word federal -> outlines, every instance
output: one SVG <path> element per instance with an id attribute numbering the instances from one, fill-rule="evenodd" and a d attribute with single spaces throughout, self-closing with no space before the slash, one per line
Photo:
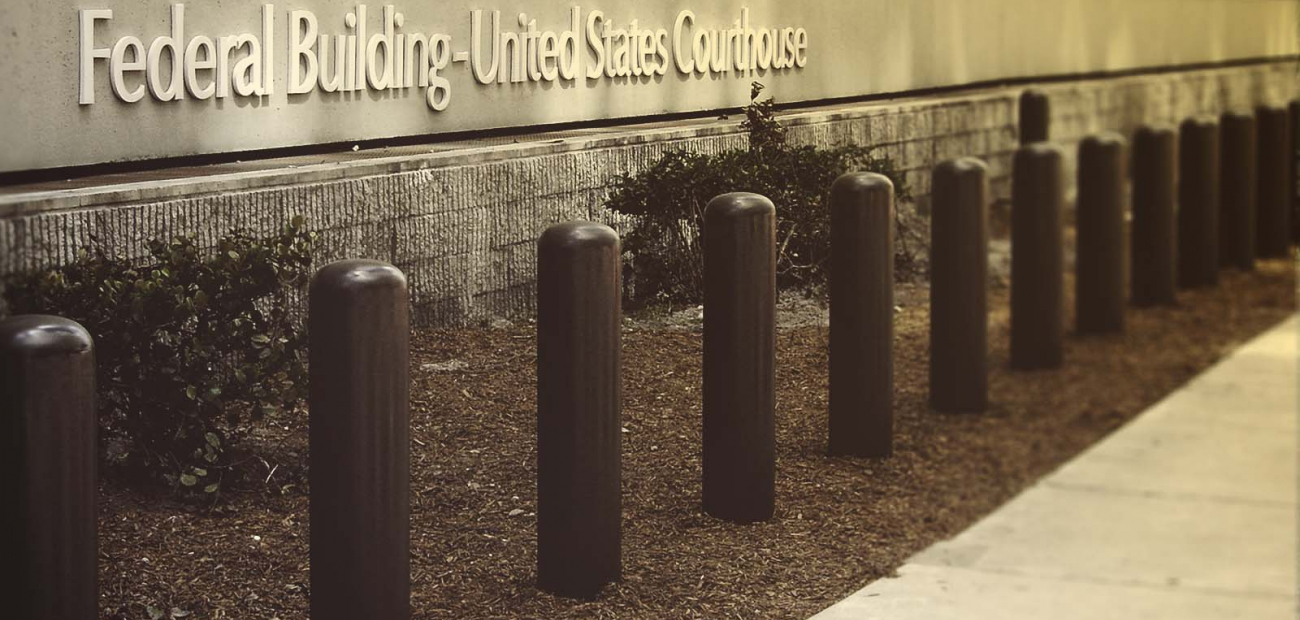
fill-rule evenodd
<path id="1" fill-rule="evenodd" d="M 277 46 L 276 5 L 262 5 L 260 32 L 186 38 L 185 4 L 172 4 L 170 32 L 156 37 L 147 46 L 138 36 L 121 36 L 110 46 L 98 46 L 95 28 L 114 19 L 112 9 L 79 9 L 79 103 L 94 105 L 97 72 L 104 63 L 111 91 L 121 102 L 136 103 L 147 97 L 164 102 L 193 98 L 264 97 L 275 94 L 276 57 L 286 58 L 285 87 L 289 97 L 312 94 L 424 88 L 426 104 L 434 111 L 444 111 L 451 102 L 452 81 L 446 76 L 453 63 L 466 65 L 475 83 L 484 85 L 665 76 L 670 70 L 687 77 L 735 73 L 738 77 L 805 67 L 810 39 L 805 28 L 751 28 L 749 8 L 741 8 L 737 18 L 724 27 L 705 27 L 691 10 L 680 11 L 670 29 L 643 26 L 636 18 L 623 24 L 599 11 L 571 7 L 561 31 L 539 29 L 537 19 L 520 12 L 515 30 L 508 27 L 499 11 L 470 10 L 468 47 L 453 51 L 452 35 L 410 31 L 407 17 L 390 4 L 371 14 L 363 3 L 341 17 L 341 29 L 328 33 L 312 10 L 288 10 L 284 42 Z"/>

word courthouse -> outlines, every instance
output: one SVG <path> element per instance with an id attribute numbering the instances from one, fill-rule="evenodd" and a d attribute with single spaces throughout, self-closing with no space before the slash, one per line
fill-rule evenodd
<path id="1" fill-rule="evenodd" d="M 115 97 L 131 104 L 150 96 L 157 101 L 268 96 L 275 92 L 278 53 L 284 51 L 287 95 L 304 95 L 316 90 L 333 93 L 424 88 L 426 104 L 434 111 L 444 111 L 452 101 L 452 83 L 445 74 L 460 63 L 480 85 L 653 78 L 675 71 L 681 74 L 750 76 L 758 72 L 789 70 L 807 66 L 809 37 L 804 27 L 752 27 L 749 8 L 742 8 L 730 24 L 701 24 L 692 10 L 681 10 L 671 25 L 645 25 L 634 19 L 624 22 L 601 11 L 570 7 L 565 30 L 540 30 L 536 18 L 520 12 L 515 19 L 479 9 L 469 11 L 469 44 L 460 46 L 449 34 L 417 31 L 392 4 L 371 13 L 363 3 L 334 21 L 338 29 L 327 33 L 325 23 L 311 10 L 287 11 L 286 42 L 278 43 L 275 5 L 262 6 L 260 33 L 186 36 L 185 4 L 172 4 L 169 32 L 155 37 L 147 46 L 139 36 L 126 35 L 109 44 L 96 39 L 97 26 L 114 20 L 112 9 L 79 9 L 79 104 L 94 105 L 96 80 L 107 80 Z"/>

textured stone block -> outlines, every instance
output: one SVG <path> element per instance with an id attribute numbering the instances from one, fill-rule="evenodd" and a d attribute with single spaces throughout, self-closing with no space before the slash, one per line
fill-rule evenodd
<path id="1" fill-rule="evenodd" d="M 643 129 L 585 130 L 589 144 L 543 142 L 514 145 L 498 140 L 482 150 L 458 149 L 441 165 L 424 155 L 360 172 L 367 162 L 359 158 L 296 180 L 290 169 L 279 183 L 259 182 L 186 192 L 170 188 L 103 189 L 106 201 L 23 205 L 0 216 L 0 275 L 65 263 L 94 238 L 129 256 L 143 258 L 147 240 L 191 233 L 206 246 L 237 227 L 261 234 L 275 232 L 294 215 L 303 214 L 322 240 L 320 263 L 341 258 L 377 258 L 393 262 L 408 274 L 416 322 L 454 326 L 498 316 L 529 316 L 535 308 L 535 239 L 548 224 L 577 219 L 604 222 L 625 235 L 632 221 L 604 208 L 617 173 L 641 173 L 669 150 L 712 153 L 749 146 L 734 117 L 718 123 L 654 124 Z M 793 112 L 788 123 L 791 142 L 827 147 L 855 144 L 883 147 L 876 153 L 892 157 L 911 188 L 916 202 L 898 204 L 900 218 L 925 217 L 931 168 L 941 159 L 971 154 L 988 162 L 992 195 L 1003 201 L 1010 193 L 1010 155 L 1017 146 L 1016 87 L 892 102 L 874 102 Z M 1074 165 L 1073 145 L 1084 136 L 1103 130 L 1130 132 L 1140 124 L 1288 100 L 1297 94 L 1294 61 L 1040 85 L 1052 98 L 1054 113 L 1053 137 L 1065 147 L 1067 175 Z M 196 189 L 212 182 L 196 178 Z"/>
<path id="2" fill-rule="evenodd" d="M 935 138 L 932 160 L 938 162 L 948 159 L 970 155 L 978 156 L 979 152 L 971 148 L 970 134 L 953 134 L 941 135 Z"/>
<path id="3" fill-rule="evenodd" d="M 870 125 L 871 133 L 871 145 L 881 145 L 890 144 L 898 141 L 900 132 L 900 119 L 896 116 L 879 116 L 873 118 Z"/>

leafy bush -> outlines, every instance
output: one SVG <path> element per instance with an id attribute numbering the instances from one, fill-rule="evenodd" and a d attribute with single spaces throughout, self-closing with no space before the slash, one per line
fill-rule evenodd
<path id="1" fill-rule="evenodd" d="M 308 282 L 315 235 L 306 231 L 299 216 L 278 235 L 260 239 L 239 231 L 220 240 L 212 251 L 198 247 L 193 237 L 148 243 L 151 260 L 134 262 L 111 254 L 97 241 L 81 251 L 73 263 L 54 269 L 9 277 L 5 290 L 10 312 L 57 314 L 80 322 L 94 336 L 97 352 L 100 436 L 105 445 L 126 447 L 122 450 L 108 450 L 110 463 L 167 480 L 190 493 L 216 493 L 232 465 L 232 449 L 249 429 L 249 423 L 272 413 L 295 407 L 303 398 L 306 384 L 306 335 L 293 314 L 293 296 Z"/>
<path id="2" fill-rule="evenodd" d="M 855 145 L 831 149 L 787 144 L 785 129 L 775 118 L 775 102 L 770 98 L 758 101 L 763 85 L 754 83 L 742 128 L 749 134 L 749 148 L 725 151 L 714 155 L 669 151 L 640 175 L 619 175 L 607 207 L 616 212 L 633 217 L 633 228 L 623 237 L 624 248 L 630 255 L 625 279 L 628 306 L 635 307 L 654 302 L 693 304 L 703 299 L 703 210 L 711 198 L 727 192 L 748 191 L 765 195 L 777 206 L 778 286 L 816 293 L 824 288 L 830 248 L 829 211 L 824 201 L 835 178 L 847 171 L 881 172 L 893 181 L 897 201 L 911 198 L 904 180 L 889 158 L 874 155 L 874 149 Z M 897 260 L 900 270 L 907 270 L 911 256 L 905 252 Z"/>

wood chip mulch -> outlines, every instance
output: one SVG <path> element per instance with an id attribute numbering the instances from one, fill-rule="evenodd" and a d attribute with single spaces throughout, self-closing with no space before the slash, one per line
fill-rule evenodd
<path id="1" fill-rule="evenodd" d="M 1056 372 L 1013 373 L 1007 369 L 1007 289 L 992 290 L 990 411 L 982 415 L 938 415 L 927 410 L 927 300 L 924 289 L 900 290 L 896 330 L 896 455 L 887 459 L 829 458 L 825 449 L 827 390 L 826 328 L 813 325 L 781 329 L 778 341 L 778 509 L 769 524 L 734 526 L 701 514 L 701 338 L 697 329 L 630 324 L 624 336 L 623 578 L 590 603 L 556 598 L 536 590 L 535 334 L 530 326 L 416 332 L 412 360 L 412 609 L 417 618 L 806 618 L 875 579 L 889 576 L 911 554 L 957 533 L 1235 348 L 1295 310 L 1295 263 L 1264 261 L 1256 273 L 1224 272 L 1221 288 L 1181 293 L 1178 307 L 1130 311 L 1126 336 L 1068 339 L 1066 367 Z M 264 437 L 257 481 L 226 493 L 218 509 L 188 507 L 154 491 L 132 490 L 106 479 L 100 490 L 100 609 L 105 618 L 187 617 L 290 620 L 308 617 L 308 499 L 302 465 L 306 455 L 306 416 L 281 421 Z"/>

